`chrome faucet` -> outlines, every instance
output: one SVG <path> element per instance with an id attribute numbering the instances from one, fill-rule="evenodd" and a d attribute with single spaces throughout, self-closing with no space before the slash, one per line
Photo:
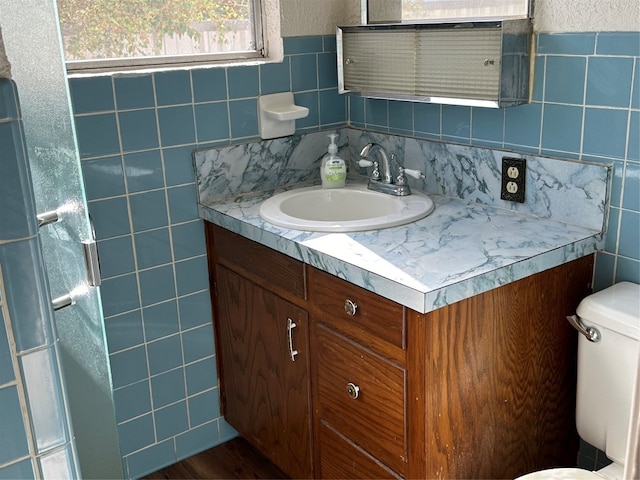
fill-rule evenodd
<path id="1" fill-rule="evenodd" d="M 398 164 L 395 154 L 387 155 L 386 151 L 381 145 L 374 143 L 369 143 L 361 150 L 360 154 L 361 160 L 358 162 L 361 167 L 373 166 L 373 171 L 369 181 L 368 188 L 372 190 L 398 196 L 406 196 L 412 194 L 406 179 L 406 173 L 416 178 L 424 178 L 423 174 L 417 170 L 405 169 Z M 378 152 L 382 162 L 372 161 L 366 159 L 374 150 Z M 397 166 L 398 175 L 395 178 L 392 169 Z"/>
<path id="2" fill-rule="evenodd" d="M 387 184 L 394 184 L 392 173 L 391 175 L 391 167 L 388 156 L 384 148 L 380 145 L 376 143 L 369 143 L 364 146 L 360 153 L 360 158 L 366 159 L 372 151 L 377 150 L 379 153 L 382 160 L 381 169 L 381 177 L 380 181 Z"/>

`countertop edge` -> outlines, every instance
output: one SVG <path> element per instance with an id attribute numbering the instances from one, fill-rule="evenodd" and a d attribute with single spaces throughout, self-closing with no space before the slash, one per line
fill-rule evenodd
<path id="1" fill-rule="evenodd" d="M 594 232 L 581 239 L 548 251 L 434 290 L 424 292 L 329 255 L 273 232 L 268 231 L 250 223 L 218 211 L 211 207 L 198 204 L 199 217 L 203 219 L 301 261 L 330 274 L 335 275 L 420 313 L 427 313 L 431 311 L 554 267 L 594 253 L 602 248 L 603 236 L 601 232 Z M 326 267 L 337 262 L 341 265 L 339 271 Z"/>

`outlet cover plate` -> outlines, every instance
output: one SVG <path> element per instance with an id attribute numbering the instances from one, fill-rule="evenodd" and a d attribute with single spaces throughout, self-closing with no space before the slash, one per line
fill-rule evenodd
<path id="1" fill-rule="evenodd" d="M 501 193 L 500 198 L 507 201 L 525 203 L 526 168 L 526 159 L 507 157 L 502 157 Z"/>

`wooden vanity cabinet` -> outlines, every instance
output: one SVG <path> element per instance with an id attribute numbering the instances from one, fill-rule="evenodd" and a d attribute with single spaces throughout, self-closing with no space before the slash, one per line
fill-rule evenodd
<path id="1" fill-rule="evenodd" d="M 210 249 L 210 270 L 214 293 L 216 346 L 220 384 L 221 410 L 227 421 L 268 458 L 293 478 L 312 478 L 312 467 L 308 330 L 308 315 L 306 311 L 285 298 L 304 300 L 304 265 L 292 259 L 280 258 L 280 254 L 222 229 L 208 225 L 207 234 L 210 247 L 214 245 L 215 253 Z"/>
<path id="2" fill-rule="evenodd" d="M 410 392 L 409 415 L 415 426 L 410 453 L 424 452 L 413 466 L 413 478 L 514 478 L 525 473 L 551 467 L 576 465 L 579 440 L 575 425 L 577 334 L 565 318 L 574 312 L 582 298 L 591 293 L 593 256 L 587 256 L 511 283 L 422 315 L 412 311 L 408 318 L 409 332 Z"/>
<path id="3" fill-rule="evenodd" d="M 551 466 L 575 466 L 578 444 L 575 422 L 575 386 L 577 334 L 564 317 L 574 312 L 580 300 L 589 294 L 594 257 L 585 257 L 424 314 L 419 313 L 220 228 L 207 225 L 212 278 L 217 289 L 215 322 L 223 411 L 227 420 L 292 478 L 510 478 Z M 280 324 L 290 318 L 297 324 L 294 335 L 296 362 L 289 360 L 289 338 Z"/>

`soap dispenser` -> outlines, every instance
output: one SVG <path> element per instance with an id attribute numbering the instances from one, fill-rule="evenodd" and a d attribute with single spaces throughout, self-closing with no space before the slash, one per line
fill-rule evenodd
<path id="1" fill-rule="evenodd" d="M 336 134 L 329 134 L 328 137 L 332 140 L 328 147 L 328 153 L 323 157 L 320 169 L 320 173 L 322 184 L 322 188 L 340 188 L 345 186 L 347 170 L 344 160 L 337 156 L 338 148 L 335 142 L 338 135 Z"/>

